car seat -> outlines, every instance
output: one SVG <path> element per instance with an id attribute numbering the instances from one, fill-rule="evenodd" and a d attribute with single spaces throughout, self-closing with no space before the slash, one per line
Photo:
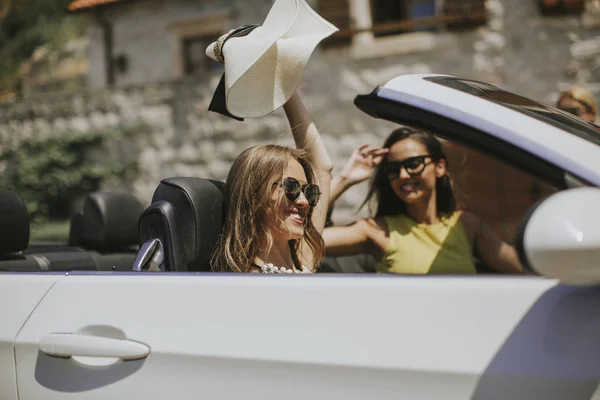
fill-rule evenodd
<path id="1" fill-rule="evenodd" d="M 190 272 L 211 271 L 211 258 L 221 233 L 223 217 L 224 183 L 216 180 L 190 177 L 172 177 L 161 181 L 154 193 L 151 205 L 142 213 L 138 225 L 138 235 L 141 248 L 134 264 L 134 271 L 169 271 Z"/>
<path id="2" fill-rule="evenodd" d="M 345 273 L 349 274 L 368 273 L 375 273 L 375 259 L 371 256 L 367 254 L 356 254 L 358 255 L 344 256 L 328 256 L 324 257 L 318 270 L 317 273 Z"/>
<path id="3" fill-rule="evenodd" d="M 92 252 L 99 270 L 126 270 L 130 271 L 138 250 L 137 225 L 139 218 L 144 210 L 144 206 L 136 197 L 129 193 L 101 191 L 92 193 L 86 197 L 83 208 L 83 212 L 79 215 L 75 214 L 72 219 L 70 236 L 69 241 L 71 245 L 78 245 L 84 249 Z"/>
<path id="4" fill-rule="evenodd" d="M 0 188 L 0 269 L 4 270 L 11 269 L 26 271 L 40 271 L 40 265 L 38 261 L 31 257 L 24 256 L 22 253 L 28 246 L 30 234 L 30 229 L 29 214 L 24 202 L 18 194 L 10 190 L 4 188 Z"/>
<path id="5" fill-rule="evenodd" d="M 101 191 L 89 194 L 84 201 L 83 210 L 75 213 L 71 218 L 68 245 L 54 244 L 32 244 L 25 250 L 24 254 L 53 253 L 62 252 L 67 260 L 71 258 L 80 259 L 82 255 L 67 254 L 76 252 L 85 253 L 92 259 L 97 269 L 107 271 L 123 270 L 130 271 L 138 249 L 137 230 L 137 222 L 144 208 L 140 201 L 131 194 L 118 192 Z M 72 261 L 67 261 L 65 268 L 70 265 Z"/>
<path id="6" fill-rule="evenodd" d="M 70 238 L 72 242 L 87 249 L 91 249 L 103 254 L 108 253 L 137 253 L 137 223 L 144 209 L 140 201 L 130 193 L 112 192 L 95 192 L 88 195 L 85 200 L 81 216 L 74 215 L 71 226 L 74 231 L 74 235 L 80 235 L 80 239 Z"/>
<path id="7" fill-rule="evenodd" d="M 92 256 L 86 252 L 73 250 L 63 251 L 65 246 L 57 246 L 61 249 L 57 251 L 32 251 L 28 248 L 30 236 L 30 219 L 25 203 L 19 195 L 11 190 L 0 188 L 0 270 L 15 271 L 61 271 L 84 270 L 96 270 L 97 266 Z M 49 250 L 53 245 L 42 245 Z"/>

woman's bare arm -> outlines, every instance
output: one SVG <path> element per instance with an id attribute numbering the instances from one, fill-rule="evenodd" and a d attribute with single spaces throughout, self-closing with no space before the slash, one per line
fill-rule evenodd
<path id="1" fill-rule="evenodd" d="M 355 223 L 349 226 L 331 227 L 325 228 L 323 235 L 327 256 L 346 256 L 360 254 L 369 254 L 378 259 L 382 257 L 389 240 L 387 229 L 383 220 L 369 218 L 359 220 Z"/>
<path id="2" fill-rule="evenodd" d="M 383 158 L 389 151 L 388 149 L 362 144 L 354 150 L 338 177 L 333 180 L 328 209 L 331 209 L 338 198 L 347 190 L 351 187 L 368 179 L 372 176 L 377 166 L 382 162 Z"/>
<path id="3" fill-rule="evenodd" d="M 326 150 L 316 126 L 311 120 L 310 116 L 297 92 L 296 92 L 284 106 L 284 110 L 289 121 L 297 148 L 302 149 L 306 151 L 314 168 L 316 184 L 320 187 L 321 195 L 319 202 L 313 211 L 312 220 L 314 226 L 321 233 L 324 229 L 329 201 L 331 185 L 331 174 L 333 167 L 331 160 Z"/>
<path id="4" fill-rule="evenodd" d="M 350 226 L 338 227 L 339 226 L 325 228 L 323 234 L 323 238 L 325 242 L 326 256 L 343 256 L 367 253 L 366 251 L 368 240 L 364 227 L 362 226 L 364 220 L 362 220 Z"/>
<path id="5" fill-rule="evenodd" d="M 514 274 L 524 273 L 516 251 L 514 247 L 503 241 L 493 229 L 484 221 L 477 216 L 471 213 L 465 213 L 462 218 L 467 229 L 471 231 L 474 238 L 475 251 L 484 263 L 491 268 L 501 273 Z"/>

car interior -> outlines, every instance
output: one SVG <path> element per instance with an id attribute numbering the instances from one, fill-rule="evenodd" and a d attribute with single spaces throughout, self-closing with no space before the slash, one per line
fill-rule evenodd
<path id="1" fill-rule="evenodd" d="M 166 271 L 189 272 L 203 272 L 210 271 L 210 258 L 217 243 L 222 229 L 223 201 L 224 182 L 209 179 L 186 177 L 174 177 L 162 180 L 155 191 L 152 200 L 152 204 L 143 211 L 139 220 L 139 242 L 143 244 L 154 239 L 158 239 L 164 252 L 164 261 L 161 270 Z"/>
<path id="2" fill-rule="evenodd" d="M 25 204 L 18 194 L 7 189 L 0 190 L 0 270 L 21 271 L 135 271 L 210 272 L 211 257 L 219 239 L 222 228 L 223 216 L 224 183 L 218 180 L 190 177 L 172 177 L 161 180 L 155 191 L 150 205 L 145 209 L 137 198 L 128 193 L 100 191 L 88 194 L 85 198 L 82 209 L 71 216 L 68 242 L 61 244 L 48 244 L 30 243 L 30 220 Z M 500 161 L 452 142 L 445 142 L 450 170 L 464 208 L 474 212 L 488 222 L 504 240 L 513 243 L 522 217 L 533 204 L 560 189 L 534 176 Z M 374 273 L 375 260 L 371 256 L 359 255 L 342 257 L 325 257 L 318 273 Z M 478 273 L 494 272 L 476 259 Z M 486 174 L 472 173 L 486 170 Z"/>
<path id="3" fill-rule="evenodd" d="M 0 266 L 0 270 L 19 271 L 130 271 L 138 249 L 137 221 L 143 210 L 143 205 L 133 196 L 127 193 L 105 192 L 95 192 L 87 196 L 82 210 L 74 214 L 71 220 L 68 244 L 30 244 L 30 220 L 28 211 L 22 198 L 16 192 L 6 189 L 0 189 Z"/>
<path id="4" fill-rule="evenodd" d="M 217 243 L 222 227 L 223 199 L 223 182 L 208 179 L 176 177 L 163 180 L 156 189 L 151 204 L 142 214 L 139 224 L 139 242 L 153 249 L 138 257 L 136 271 L 148 271 L 150 262 L 156 252 L 160 253 L 161 265 L 157 270 L 163 271 L 194 272 L 210 271 L 210 257 Z M 488 222 L 505 241 L 514 243 L 521 220 L 531 206 L 556 191 L 555 187 L 532 175 L 475 151 L 450 143 L 445 143 L 451 172 L 463 207 L 476 213 Z M 367 255 L 340 257 L 325 257 L 319 269 L 318 273 L 374 273 L 375 259 Z M 496 273 L 480 261 L 474 260 L 479 274 Z M 468 171 L 483 170 L 490 171 L 483 177 Z"/>

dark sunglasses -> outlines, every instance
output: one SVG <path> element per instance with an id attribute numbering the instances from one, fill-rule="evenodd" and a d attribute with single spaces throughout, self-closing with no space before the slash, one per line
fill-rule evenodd
<path id="1" fill-rule="evenodd" d="M 577 107 L 564 107 L 560 109 L 568 113 L 572 114 L 576 116 L 579 116 L 579 108 Z"/>
<path id="2" fill-rule="evenodd" d="M 295 178 L 287 177 L 280 182 L 275 182 L 272 184 L 280 186 L 283 188 L 286 198 L 291 202 L 295 202 L 299 197 L 301 193 L 305 193 L 304 194 L 310 207 L 315 207 L 319 200 L 321 193 L 319 186 L 314 184 L 306 183 L 303 184 Z"/>
<path id="3" fill-rule="evenodd" d="M 402 161 L 388 161 L 386 167 L 385 166 L 388 179 L 395 179 L 399 177 L 402 168 L 404 168 L 408 174 L 412 177 L 420 175 L 424 170 L 426 166 L 434 162 L 432 157 L 428 155 L 422 155 L 408 158 Z"/>

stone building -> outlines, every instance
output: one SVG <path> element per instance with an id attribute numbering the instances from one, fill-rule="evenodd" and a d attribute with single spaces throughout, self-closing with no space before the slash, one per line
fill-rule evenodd
<path id="1" fill-rule="evenodd" d="M 445 73 L 492 83 L 543 102 L 552 103 L 560 90 L 576 81 L 600 94 L 600 0 L 346 0 L 308 0 L 311 6 L 341 29 L 339 34 L 323 43 L 312 58 L 301 86 L 306 103 L 321 131 L 338 170 L 355 147 L 362 143 L 381 144 L 394 125 L 365 116 L 352 105 L 355 94 L 366 93 L 395 75 L 407 73 Z M 75 0 L 69 5 L 72 12 L 86 14 L 89 68 L 87 81 L 89 90 L 68 98 L 47 96 L 0 109 L 0 145 L 17 137 L 57 134 L 67 128 L 85 130 L 125 123 L 144 122 L 149 132 L 136 144 L 141 174 L 126 186 L 147 203 L 160 179 L 168 176 L 185 175 L 224 179 L 232 160 L 245 148 L 258 143 L 292 143 L 281 109 L 266 117 L 238 122 L 206 111 L 222 70 L 203 54 L 207 44 L 224 32 L 239 25 L 262 22 L 271 5 L 270 0 Z M 491 221 L 509 238 L 525 208 L 549 189 L 519 172 L 508 169 L 483 156 L 449 147 L 468 196 L 475 200 L 469 206 Z M 342 223 L 351 220 L 365 193 L 365 184 L 348 191 L 339 201 L 333 219 Z"/>
<path id="2" fill-rule="evenodd" d="M 367 89 L 394 74 L 405 72 L 440 72 L 493 82 L 540 100 L 553 101 L 557 90 L 574 81 L 580 81 L 598 93 L 596 60 L 600 49 L 600 0 L 542 0 L 523 2 L 516 0 L 309 0 L 309 4 L 341 29 L 341 33 L 321 47 L 322 52 L 315 57 L 325 61 L 334 73 L 328 92 L 339 87 L 338 97 L 348 97 L 347 90 L 353 93 Z M 248 23 L 261 23 L 271 4 L 271 0 L 242 1 L 238 0 L 73 0 L 70 11 L 87 13 L 90 69 L 88 78 L 89 88 L 123 87 L 176 80 L 191 76 L 202 78 L 220 68 L 204 56 L 204 49 L 208 43 L 231 28 Z"/>

